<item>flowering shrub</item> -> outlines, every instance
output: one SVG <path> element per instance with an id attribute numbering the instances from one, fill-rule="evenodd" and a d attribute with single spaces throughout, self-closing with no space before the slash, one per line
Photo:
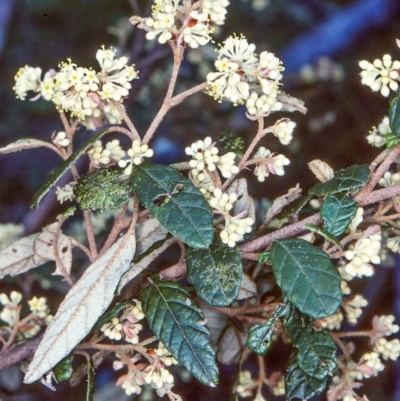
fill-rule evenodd
<path id="1" fill-rule="evenodd" d="M 23 66 L 15 75 L 16 98 L 54 102 L 65 130 L 54 133 L 47 142 L 28 137 L 0 149 L 1 154 L 47 146 L 63 160 L 35 195 L 31 205 L 35 209 L 69 169 L 74 179 L 54 192 L 64 211 L 39 232 L 19 239 L 20 227 L 3 227 L 3 249 L 0 253 L 0 277 L 21 275 L 50 261 L 55 263 L 54 274 L 61 276 L 71 286 L 53 318 L 44 297 L 28 300 L 30 313 L 22 318 L 22 293 L 0 294 L 2 358 L 17 363 L 30 356 L 22 351 L 13 356 L 20 345 L 36 351 L 25 372 L 24 382 L 28 384 L 40 380 L 54 391 L 60 381 L 78 382 L 87 371 L 87 399 L 92 399 L 95 369 L 110 355 L 115 371 L 121 371 L 116 382 L 129 395 L 141 393 L 146 385 L 172 400 L 182 399 L 173 390 L 176 378 L 172 365 L 183 365 L 196 380 L 212 388 L 218 385 L 218 363 L 238 366 L 232 394 L 262 401 L 267 387 L 274 396 L 285 395 L 286 399 L 309 399 L 325 391 L 329 400 L 368 400 L 360 389 L 363 380 L 375 376 L 385 368 L 383 361 L 396 360 L 400 354 L 400 341 L 391 337 L 400 330 L 392 315 L 375 316 L 368 331 L 341 331 L 345 323 L 355 326 L 368 303 L 362 295 L 352 292 L 353 282 L 362 277 L 371 277 L 388 249 L 398 253 L 400 240 L 399 215 L 400 175 L 390 170 L 400 154 L 400 96 L 398 92 L 400 62 L 385 54 L 382 60 L 360 61 L 361 82 L 387 98 L 391 93 L 388 116 L 366 137 L 370 145 L 386 148 L 370 165 L 355 165 L 336 171 L 319 159 L 308 163 L 318 182 L 304 196 L 299 185 L 275 200 L 262 217 L 249 193 L 247 180 L 239 175 L 250 169 L 261 184 L 271 175 L 284 176 L 291 160 L 259 144 L 274 140 L 284 146 L 292 141 L 297 125 L 287 117 L 274 120 L 274 112 L 307 112 L 303 102 L 283 92 L 281 81 L 285 66 L 271 51 L 260 52 L 240 34 L 229 37 L 216 49 L 215 71 L 207 73 L 206 81 L 175 95 L 179 71 L 186 52 L 211 43 L 216 27 L 224 23 L 230 1 L 155 0 L 149 17 L 132 16 L 130 22 L 146 32 L 146 38 L 171 47 L 174 63 L 165 99 L 146 132 L 140 133 L 123 104 L 140 72 L 113 48 L 101 47 L 95 55 L 101 69 L 79 67 L 69 59 L 43 75 L 40 67 Z M 168 166 L 149 162 L 154 154 L 151 142 L 167 112 L 191 96 L 211 96 L 217 101 L 240 105 L 247 118 L 257 125 L 247 148 L 242 140 L 223 141 L 208 136 L 185 148 L 187 160 Z M 285 371 L 266 374 L 264 356 L 278 339 L 283 339 L 291 353 Z M 78 239 L 67 233 L 64 222 L 78 218 L 82 210 L 86 238 Z M 180 258 L 174 265 L 166 267 L 156 259 L 175 245 L 180 248 Z M 253 352 L 259 357 L 258 376 L 244 369 L 246 360 Z M 82 127 L 95 133 L 77 150 L 74 140 Z M 361 356 L 351 338 L 365 338 L 370 350 Z M 81 249 L 88 261 L 83 270 L 78 269 L 73 248 Z M 117 139 L 106 141 L 111 132 L 129 138 L 129 147 Z M 88 171 L 79 171 L 76 162 L 81 156 L 89 162 Z M 270 287 L 261 284 L 262 274 L 272 276 Z M 306 205 L 320 206 L 319 212 L 310 214 Z"/>

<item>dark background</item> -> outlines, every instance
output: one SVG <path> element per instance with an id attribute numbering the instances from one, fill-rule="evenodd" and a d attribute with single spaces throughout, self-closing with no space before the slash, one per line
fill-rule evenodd
<path id="1" fill-rule="evenodd" d="M 284 154 L 292 160 L 285 177 L 271 177 L 261 185 L 250 175 L 250 193 L 258 199 L 265 197 L 272 199 L 299 182 L 306 191 L 315 181 L 306 165 L 315 157 L 326 161 L 335 169 L 359 163 L 369 163 L 380 151 L 369 146 L 365 138 L 372 126 L 379 124 L 387 111 L 387 100 L 360 84 L 358 60 L 381 58 L 386 52 L 400 60 L 400 52 L 394 40 L 400 37 L 400 2 L 396 0 L 272 0 L 264 10 L 256 11 L 251 8 L 251 1 L 232 0 L 226 23 L 218 37 L 221 41 L 232 33 L 245 35 L 250 42 L 256 43 L 258 53 L 264 50 L 272 51 L 285 61 L 284 90 L 306 102 L 308 115 L 293 114 L 289 116 L 298 123 L 295 138 L 290 147 L 282 147 L 275 138 L 267 138 L 262 144 Z M 48 140 L 54 131 L 63 129 L 53 104 L 45 101 L 29 102 L 16 99 L 12 90 L 15 74 L 22 65 L 40 66 L 44 72 L 70 57 L 80 66 L 97 68 L 96 51 L 102 45 L 117 47 L 121 53 L 129 55 L 140 71 L 140 80 L 134 82 L 132 93 L 125 103 L 141 134 L 151 121 L 157 106 L 161 104 L 170 72 L 171 58 L 167 46 L 153 45 L 143 39 L 143 33 L 135 29 L 118 39 L 107 31 L 107 27 L 124 24 L 134 12 L 129 0 L 0 0 L 0 147 L 26 136 Z M 249 143 L 255 132 L 255 124 L 246 119 L 242 107 L 234 108 L 226 103 L 218 104 L 206 95 L 199 94 L 188 102 L 184 112 L 178 108 L 171 112 L 160 127 L 153 144 L 158 162 L 167 163 L 183 159 L 185 145 L 209 135 L 215 137 L 220 130 L 230 129 Z M 53 196 L 48 196 L 39 212 L 29 210 L 29 202 L 48 174 L 60 161 L 48 150 L 39 149 L 0 157 L 0 222 L 25 223 L 27 233 L 37 231 L 59 211 Z M 388 314 L 395 309 L 400 313 L 400 299 L 397 288 L 400 284 L 400 276 L 397 269 L 381 267 L 372 280 L 360 281 L 360 290 L 370 303 L 359 324 L 359 328 L 368 328 L 373 314 Z M 0 399 L 18 401 L 83 399 L 82 389 L 70 389 L 63 384 L 55 395 L 41 386 L 19 386 L 18 374 L 15 370 L 8 374 L 15 380 L 13 388 L 3 372 L 0 377 L 3 388 L 0 392 Z M 385 371 L 375 379 L 365 380 L 365 392 L 371 400 L 400 400 L 400 388 L 396 388 L 395 363 L 387 363 Z M 222 367 L 222 385 L 214 391 L 194 383 L 175 387 L 185 400 L 206 400 L 228 399 L 233 369 Z M 183 63 L 178 91 L 201 81 L 203 72 L 213 68 L 214 52 L 195 52 Z M 308 83 L 301 79 L 299 72 L 305 64 L 316 63 L 325 55 L 343 71 L 343 79 L 336 81 L 330 80 Z M 125 399 L 120 392 L 116 395 L 104 394 L 106 387 L 99 388 L 112 378 L 108 369 L 102 369 L 97 376 L 99 391 L 94 400 Z M 269 357 L 269 367 L 279 364 L 279 350 Z M 90 133 L 83 130 L 77 135 L 77 144 L 89 139 Z M 148 1 L 138 1 L 141 8 L 148 9 Z"/>

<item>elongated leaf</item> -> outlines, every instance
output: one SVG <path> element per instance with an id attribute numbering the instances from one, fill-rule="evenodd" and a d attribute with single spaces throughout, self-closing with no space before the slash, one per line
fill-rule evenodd
<path id="1" fill-rule="evenodd" d="M 136 255 L 134 256 L 138 256 L 146 252 L 154 243 L 166 238 L 168 232 L 161 224 L 157 219 L 151 217 L 142 223 L 136 226 L 136 239 L 137 237 Z"/>
<path id="2" fill-rule="evenodd" d="M 308 326 L 306 327 L 297 327 L 297 330 L 292 330 L 295 334 L 295 338 L 290 337 L 294 345 L 298 350 L 297 360 L 300 368 L 309 376 L 321 380 L 337 368 L 336 346 L 332 338 L 328 332 L 324 330 L 320 331 L 316 331 L 313 327 Z"/>
<path id="3" fill-rule="evenodd" d="M 390 104 L 389 111 L 389 124 L 393 135 L 395 135 L 400 136 L 400 96 L 398 93 L 391 102 Z"/>
<path id="4" fill-rule="evenodd" d="M 142 307 L 151 328 L 157 337 L 171 353 L 197 380 L 206 385 L 215 387 L 218 382 L 218 369 L 215 360 L 215 354 L 211 346 L 209 332 L 205 323 L 204 316 L 198 306 L 194 304 L 185 288 L 180 284 L 173 282 L 162 282 L 157 280 L 151 281 L 151 285 L 143 290 L 141 294 Z"/>
<path id="5" fill-rule="evenodd" d="M 335 173 L 335 177 L 323 183 L 317 183 L 314 187 L 309 190 L 309 193 L 320 196 L 325 195 L 354 190 L 360 187 L 366 183 L 368 179 L 369 173 L 369 167 L 366 165 L 354 165 L 347 168 L 339 170 Z"/>
<path id="6" fill-rule="evenodd" d="M 129 201 L 130 197 L 130 193 L 132 188 L 129 180 L 118 182 L 122 174 L 122 170 L 113 168 L 103 168 L 90 173 L 81 177 L 73 188 L 74 195 L 82 210 L 98 210 L 102 213 L 108 212 L 111 209 L 121 210 L 123 204 Z"/>
<path id="7" fill-rule="evenodd" d="M 0 278 L 2 278 L 6 275 L 14 276 L 26 272 L 43 264 L 52 259 L 46 256 L 42 258 L 35 255 L 34 246 L 34 242 L 41 233 L 36 233 L 18 240 L 14 242 L 4 249 L 0 251 Z"/>
<path id="8" fill-rule="evenodd" d="M 51 173 L 44 184 L 39 191 L 37 191 L 32 200 L 31 204 L 31 208 L 37 209 L 42 199 L 57 182 L 68 170 L 77 160 L 81 155 L 85 153 L 87 149 L 105 134 L 108 130 L 103 130 L 98 133 L 94 136 L 80 148 L 64 162 Z"/>
<path id="9" fill-rule="evenodd" d="M 229 247 L 218 242 L 213 244 L 207 249 L 198 249 L 188 248 L 186 253 L 187 273 L 187 277 L 189 281 L 194 287 L 198 296 L 204 300 L 209 304 L 215 306 L 228 306 L 235 300 L 238 295 L 242 277 L 243 267 L 239 249 L 236 247 Z"/>
<path id="10" fill-rule="evenodd" d="M 343 234 L 350 224 L 355 215 L 357 211 L 358 206 L 357 202 L 350 198 L 346 196 L 342 195 L 329 195 L 325 200 L 321 208 L 320 216 L 325 220 L 325 229 L 335 236 L 339 236 Z"/>
<path id="11" fill-rule="evenodd" d="M 285 387 L 286 391 L 285 398 L 287 400 L 291 400 L 294 398 L 303 400 L 307 400 L 315 396 L 320 393 L 325 389 L 327 382 L 327 378 L 322 379 L 322 380 L 307 376 L 305 372 L 300 368 L 296 360 L 296 353 L 294 353 L 290 360 L 289 367 L 286 373 L 285 378 Z"/>
<path id="12" fill-rule="evenodd" d="M 0 149 L 0 154 L 5 154 L 19 151 L 23 150 L 36 148 L 41 147 L 45 147 L 49 145 L 49 143 L 48 142 L 32 138 L 24 138 L 10 144 L 5 147 L 1 148 Z"/>
<path id="13" fill-rule="evenodd" d="M 48 327 L 23 380 L 27 383 L 31 383 L 39 379 L 57 363 L 71 352 L 74 348 L 90 331 L 98 319 L 106 310 L 114 298 L 114 292 L 122 275 L 128 270 L 135 252 L 135 237 L 132 230 L 121 238 L 88 268 L 82 276 L 71 289 L 61 304 L 55 316 Z"/>
<path id="14" fill-rule="evenodd" d="M 341 280 L 339 272 L 334 266 L 326 253 L 315 247 L 306 241 L 301 239 L 284 239 L 273 242 L 271 253 L 271 258 L 273 270 L 277 283 L 290 301 L 303 313 L 314 318 L 321 318 L 329 316 L 335 313 L 342 301 L 342 296 L 340 284 Z"/>
<path id="15" fill-rule="evenodd" d="M 180 173 L 171 167 L 149 163 L 136 166 L 132 174 L 133 185 L 141 203 L 152 212 L 153 216 L 158 219 L 163 226 L 172 234 L 188 245 L 194 248 L 207 248 L 212 242 L 214 235 L 213 221 L 212 223 L 213 214 L 210 207 L 200 191 L 186 178 Z"/>

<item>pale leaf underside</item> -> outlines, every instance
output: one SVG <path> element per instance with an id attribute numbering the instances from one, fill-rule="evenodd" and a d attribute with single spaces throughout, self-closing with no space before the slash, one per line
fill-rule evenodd
<path id="1" fill-rule="evenodd" d="M 24 383 L 31 383 L 39 379 L 50 370 L 62 359 L 70 353 L 74 348 L 90 331 L 98 319 L 105 311 L 113 300 L 115 290 L 121 277 L 130 266 L 131 261 L 134 255 L 136 246 L 135 237 L 129 231 L 126 235 L 118 240 L 114 245 L 90 266 L 72 288 L 60 306 L 55 316 L 47 329 L 24 378 Z"/>
<path id="2" fill-rule="evenodd" d="M 46 146 L 50 145 L 48 144 L 50 143 L 40 140 L 39 140 L 32 138 L 24 138 L 26 139 L 21 139 L 2 148 L 0 148 L 0 154 L 5 154 L 19 151 L 23 150 L 36 148 Z"/>

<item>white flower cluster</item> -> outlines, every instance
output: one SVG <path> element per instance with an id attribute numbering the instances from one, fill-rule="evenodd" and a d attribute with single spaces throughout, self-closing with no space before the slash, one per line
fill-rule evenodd
<path id="1" fill-rule="evenodd" d="M 282 108 L 282 104 L 277 99 L 278 94 L 278 90 L 274 88 L 270 88 L 272 89 L 268 95 L 264 94 L 259 95 L 255 92 L 251 93 L 246 102 L 246 106 L 248 114 L 255 117 L 265 116 L 269 115 L 273 111 L 277 111 Z"/>
<path id="2" fill-rule="evenodd" d="M 385 116 L 377 128 L 373 127 L 366 138 L 369 144 L 376 147 L 381 147 L 385 145 L 386 144 L 386 140 L 385 136 L 390 133 L 391 133 L 391 130 L 389 122 L 389 117 Z"/>
<path id="3" fill-rule="evenodd" d="M 293 137 L 293 133 L 296 126 L 296 123 L 287 118 L 283 118 L 283 119 L 278 120 L 275 124 L 273 131 L 273 134 L 278 138 L 282 145 L 287 145 L 292 141 Z"/>
<path id="4" fill-rule="evenodd" d="M 397 91 L 399 87 L 398 83 L 400 66 L 400 61 L 392 61 L 391 55 L 385 54 L 382 59 L 376 59 L 371 63 L 365 60 L 359 62 L 359 66 L 363 71 L 361 72 L 362 84 L 370 87 L 375 92 L 380 91 L 383 96 L 388 97 L 390 93 L 390 90 Z"/>
<path id="5" fill-rule="evenodd" d="M 339 310 L 334 314 L 325 318 L 321 319 L 318 320 L 319 323 L 321 328 L 325 328 L 331 331 L 335 330 L 339 330 L 343 321 L 343 316 L 342 312 Z"/>
<path id="6" fill-rule="evenodd" d="M 386 245 L 388 249 L 395 253 L 399 253 L 400 247 L 400 237 L 398 236 L 394 236 L 396 237 L 390 237 L 386 239 Z"/>
<path id="7" fill-rule="evenodd" d="M 123 99 L 128 95 L 132 80 L 139 77 L 133 65 L 127 65 L 128 57 L 115 58 L 116 50 L 111 48 L 106 50 L 104 46 L 97 51 L 96 57 L 101 67 L 100 73 L 88 68 L 79 67 L 70 60 L 60 64 L 58 72 L 51 70 L 46 73 L 41 81 L 42 69 L 25 66 L 16 73 L 14 90 L 18 98 L 25 100 L 27 93 L 31 91 L 38 93 L 35 99 L 41 97 L 54 103 L 59 109 L 70 112 L 74 116 L 78 117 L 83 125 L 92 130 L 102 125 L 106 119 L 111 123 L 119 122 L 121 118 L 116 108 L 111 104 L 111 100 L 122 104 Z M 61 141 L 66 138 L 59 138 Z"/>
<path id="8" fill-rule="evenodd" d="M 120 318 L 116 317 L 112 318 L 110 322 L 103 324 L 100 329 L 104 334 L 107 338 L 118 341 L 124 338 L 125 341 L 136 345 L 140 341 L 138 336 L 143 327 L 140 323 L 137 323 L 144 318 L 144 314 L 142 310 L 141 303 L 140 301 L 134 300 L 135 304 L 127 307 L 124 312 Z"/>
<path id="9" fill-rule="evenodd" d="M 368 378 L 375 376 L 380 372 L 384 370 L 384 366 L 381 361 L 377 352 L 370 352 L 368 353 L 364 354 L 360 360 L 359 364 L 357 366 L 357 370 L 362 373 L 363 377 Z"/>
<path id="10" fill-rule="evenodd" d="M 254 170 L 254 174 L 256 175 L 259 182 L 264 182 L 266 177 L 267 177 L 271 174 L 275 174 L 280 176 L 284 175 L 284 166 L 289 165 L 291 161 L 284 156 L 285 155 L 279 154 L 271 153 L 271 151 L 262 146 L 258 150 L 254 156 L 254 159 L 258 161 L 256 167 Z M 257 160 L 260 159 L 260 161 Z"/>
<path id="11" fill-rule="evenodd" d="M 381 338 L 375 343 L 374 350 L 375 352 L 381 355 L 384 360 L 389 360 L 389 359 L 394 361 L 398 359 L 400 355 L 400 340 L 398 339 L 388 340 L 385 338 Z"/>
<path id="12" fill-rule="evenodd" d="M 165 366 L 169 366 L 178 364 L 178 362 L 165 347 L 163 343 L 159 342 L 157 350 L 155 350 L 156 354 L 159 358 L 165 365 Z"/>
<path id="13" fill-rule="evenodd" d="M 138 165 L 143 163 L 145 157 L 147 158 L 152 157 L 154 153 L 152 149 L 149 148 L 147 144 L 143 144 L 138 140 L 133 140 L 131 148 L 127 151 L 127 155 L 118 162 L 119 167 L 124 168 L 124 174 L 129 176 L 132 172 L 133 165 Z"/>
<path id="14" fill-rule="evenodd" d="M 67 137 L 67 136 L 66 132 L 62 131 L 53 134 L 51 140 L 52 138 L 52 142 L 57 146 L 61 148 L 63 147 L 67 147 L 70 143 L 70 141 Z"/>
<path id="15" fill-rule="evenodd" d="M 213 193 L 213 195 L 209 201 L 210 206 L 214 209 L 216 209 L 223 212 L 228 212 L 233 208 L 233 204 L 235 203 L 237 199 L 237 195 L 234 193 L 229 194 L 225 193 L 224 194 L 220 188 L 216 188 Z"/>
<path id="16" fill-rule="evenodd" d="M 5 293 L 0 293 L 0 302 L 4 307 L 0 314 L 0 319 L 5 322 L 11 327 L 12 327 L 18 318 L 19 314 L 19 305 L 22 299 L 22 294 L 16 291 L 12 291 L 9 298 Z"/>
<path id="17" fill-rule="evenodd" d="M 255 53 L 255 44 L 249 44 L 244 37 L 231 36 L 225 41 L 218 51 L 219 54 L 215 64 L 217 72 L 212 72 L 207 75 L 208 89 L 209 94 L 219 101 L 226 99 L 235 104 L 241 104 L 249 98 L 248 111 L 250 115 L 267 115 L 270 111 L 279 110 L 282 104 L 274 105 L 277 98 L 277 88 L 282 76 L 281 72 L 283 69 L 281 61 L 272 53 L 266 51 L 262 52 L 258 58 Z M 262 91 L 266 98 L 259 98 L 251 94 L 252 87 L 261 87 Z"/>
<path id="18" fill-rule="evenodd" d="M 61 204 L 64 202 L 68 201 L 72 201 L 74 199 L 73 188 L 73 186 L 77 183 L 73 181 L 63 186 L 65 187 L 57 187 L 56 192 L 57 199 L 60 203 Z"/>
<path id="19" fill-rule="evenodd" d="M 379 179 L 378 183 L 383 187 L 389 187 L 393 186 L 398 185 L 400 184 L 400 173 L 392 173 L 388 171 L 383 175 L 383 177 Z"/>
<path id="20" fill-rule="evenodd" d="M 104 167 L 114 165 L 120 161 L 126 154 L 124 150 L 121 148 L 119 140 L 113 140 L 107 143 L 104 149 L 102 140 L 97 140 L 86 152 L 90 159 L 92 165 L 96 168 Z"/>
<path id="21" fill-rule="evenodd" d="M 347 320 L 349 324 L 354 325 L 356 324 L 359 317 L 361 316 L 362 312 L 362 308 L 367 306 L 368 305 L 368 301 L 361 295 L 358 294 L 354 296 L 349 298 L 343 302 L 343 308 L 346 314 Z"/>
<path id="22" fill-rule="evenodd" d="M 253 391 L 252 391 L 255 386 L 255 382 L 254 379 L 252 379 L 250 371 L 241 371 L 239 375 L 239 378 L 237 384 L 235 388 L 235 393 L 236 393 L 241 397 L 246 398 L 244 397 L 249 397 L 252 395 Z"/>
<path id="23" fill-rule="evenodd" d="M 379 253 L 381 249 L 381 234 L 379 233 L 366 238 L 362 238 L 356 242 L 354 248 L 345 252 L 345 258 L 349 261 L 344 268 L 345 272 L 353 277 L 373 276 L 374 268 L 370 263 L 379 264 L 380 260 Z"/>
<path id="24" fill-rule="evenodd" d="M 222 156 L 218 156 L 219 150 L 212 141 L 211 137 L 206 137 L 203 142 L 201 139 L 185 149 L 185 153 L 193 158 L 189 163 L 191 169 L 191 176 L 198 177 L 198 181 L 202 181 L 207 177 L 199 174 L 204 174 L 207 170 L 211 172 L 215 171 L 217 167 L 224 178 L 229 178 L 239 172 L 239 168 L 234 164 L 236 155 L 232 152 L 229 152 Z"/>
<path id="25" fill-rule="evenodd" d="M 215 189 L 215 184 L 210 175 L 207 171 L 206 172 L 205 170 L 200 173 L 196 175 L 190 174 L 190 178 L 195 186 L 195 187 L 199 189 L 208 201 L 211 197 Z"/>
<path id="26" fill-rule="evenodd" d="M 229 4 L 229 0 L 208 0 L 201 2 L 195 11 L 180 0 L 154 0 L 154 4 L 152 8 L 152 14 L 147 18 L 142 18 L 135 16 L 130 19 L 131 24 L 138 24 L 138 27 L 147 31 L 146 38 L 152 40 L 158 38 L 158 42 L 162 44 L 170 40 L 176 40 L 179 45 L 187 45 L 194 49 L 209 43 L 213 29 L 209 27 L 209 22 L 221 25 L 225 22 L 226 8 Z"/>

